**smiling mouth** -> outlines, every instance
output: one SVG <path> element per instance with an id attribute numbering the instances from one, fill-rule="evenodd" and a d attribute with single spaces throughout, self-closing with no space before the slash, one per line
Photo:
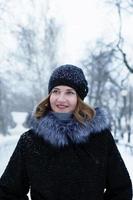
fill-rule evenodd
<path id="1" fill-rule="evenodd" d="M 62 109 L 68 108 L 68 106 L 64 105 L 56 105 L 57 108 Z"/>

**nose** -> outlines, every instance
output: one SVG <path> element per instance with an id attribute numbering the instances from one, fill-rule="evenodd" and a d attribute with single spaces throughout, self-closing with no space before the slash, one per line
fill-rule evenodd
<path id="1" fill-rule="evenodd" d="M 65 95 L 62 93 L 61 92 L 58 96 L 57 100 L 61 102 L 64 102 L 65 100 Z"/>

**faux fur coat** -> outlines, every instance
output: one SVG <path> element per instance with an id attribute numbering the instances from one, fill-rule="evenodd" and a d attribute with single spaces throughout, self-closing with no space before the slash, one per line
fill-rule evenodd
<path id="1" fill-rule="evenodd" d="M 21 136 L 13 154 L 0 180 L 0 200 L 27 200 L 28 198 L 27 194 L 30 190 L 31 199 L 34 200 L 132 200 L 132 189 L 130 177 L 112 136 L 110 130 L 110 120 L 107 114 L 101 109 L 96 109 L 96 115 L 92 121 L 88 122 L 81 126 L 74 118 L 65 122 L 58 119 L 52 112 L 48 113 L 45 117 L 39 120 L 33 119 L 32 122 L 32 128 Z"/>

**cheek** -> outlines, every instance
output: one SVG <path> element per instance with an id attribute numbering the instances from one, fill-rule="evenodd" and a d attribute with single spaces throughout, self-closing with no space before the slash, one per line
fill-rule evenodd
<path id="1" fill-rule="evenodd" d="M 53 95 L 51 95 L 49 101 L 50 101 L 50 105 L 53 105 L 55 101 L 55 97 L 54 99 Z"/>
<path id="2" fill-rule="evenodd" d="M 52 111 L 55 111 L 55 98 L 52 96 L 50 96 L 49 103 L 50 101 L 50 106 Z"/>
<path id="3" fill-rule="evenodd" d="M 74 107 L 76 107 L 77 103 L 77 98 L 73 98 L 71 101 L 71 105 Z"/>

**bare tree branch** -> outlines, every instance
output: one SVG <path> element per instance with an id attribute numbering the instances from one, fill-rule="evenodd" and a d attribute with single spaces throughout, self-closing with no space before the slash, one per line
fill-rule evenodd
<path id="1" fill-rule="evenodd" d="M 122 50 L 122 47 L 121 49 L 117 43 L 117 47 L 122 56 L 123 60 L 123 62 L 131 74 L 132 72 L 133 74 L 133 69 L 129 64 L 129 62 L 128 62 L 126 53 Z"/>
<path id="2" fill-rule="evenodd" d="M 116 5 L 119 18 L 119 36 L 117 46 L 118 51 L 120 52 L 123 60 L 124 65 L 126 66 L 130 73 L 133 73 L 133 67 L 131 67 L 127 59 L 127 55 L 126 54 L 123 50 L 122 48 L 124 41 L 123 37 L 122 36 L 122 20 L 121 5 L 122 1 L 117 1 Z"/>
<path id="3" fill-rule="evenodd" d="M 133 66 L 130 65 L 128 60 L 127 58 L 127 54 L 124 52 L 123 47 L 124 43 L 124 39 L 122 35 L 122 25 L 123 27 L 122 12 L 124 10 L 129 11 L 129 9 L 133 7 L 133 0 L 114 0 L 116 1 L 112 0 L 107 0 L 106 2 L 111 4 L 115 6 L 117 10 L 119 22 L 118 33 L 118 41 L 116 45 L 116 48 L 122 57 L 122 59 L 124 66 L 128 69 L 130 73 L 133 73 Z"/>

